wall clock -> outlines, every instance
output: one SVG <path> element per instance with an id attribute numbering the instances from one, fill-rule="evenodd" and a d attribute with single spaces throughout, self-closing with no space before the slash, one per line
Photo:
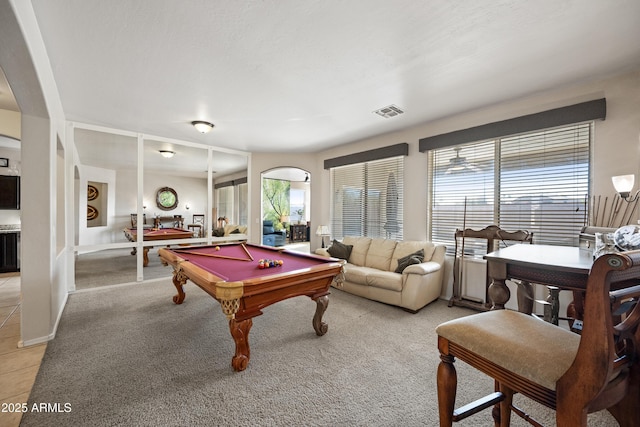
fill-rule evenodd
<path id="1" fill-rule="evenodd" d="M 178 197 L 176 192 L 171 188 L 167 187 L 163 187 L 157 191 L 156 200 L 157 207 L 162 210 L 168 211 L 176 208 L 178 204 Z"/>

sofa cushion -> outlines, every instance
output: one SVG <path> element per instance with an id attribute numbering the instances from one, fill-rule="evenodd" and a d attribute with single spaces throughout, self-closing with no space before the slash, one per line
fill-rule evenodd
<path id="1" fill-rule="evenodd" d="M 225 236 L 233 234 L 246 234 L 247 228 L 247 226 L 239 225 L 228 224 L 224 226 L 224 234 Z"/>
<path id="2" fill-rule="evenodd" d="M 397 245 L 392 257 L 390 270 L 394 271 L 398 266 L 397 261 L 401 258 L 416 252 L 421 249 L 425 250 L 424 251 L 424 255 L 423 262 L 429 261 L 432 259 L 435 249 L 434 243 L 425 241 L 399 241 Z"/>
<path id="3" fill-rule="evenodd" d="M 398 266 L 395 270 L 396 273 L 402 273 L 406 267 L 410 266 L 409 265 L 422 263 L 424 259 L 424 248 L 410 254 L 398 259 L 397 262 Z"/>
<path id="4" fill-rule="evenodd" d="M 330 256 L 336 258 L 348 260 L 352 250 L 354 246 L 350 245 L 347 245 L 337 241 L 338 240 L 333 240 L 332 244 L 327 250 Z"/>
<path id="5" fill-rule="evenodd" d="M 344 269 L 344 281 L 350 282 L 361 285 L 367 285 L 367 277 L 372 274 L 378 272 L 378 270 L 362 266 L 358 266 L 348 263 Z"/>
<path id="6" fill-rule="evenodd" d="M 353 246 L 351 254 L 348 260 L 349 263 L 359 266 L 364 266 L 365 264 L 366 256 L 371 242 L 371 238 L 365 237 L 359 237 L 345 236 L 342 243 Z"/>
<path id="7" fill-rule="evenodd" d="M 391 290 L 400 292 L 402 289 L 402 275 L 393 272 L 376 270 L 366 275 L 366 284 L 373 287 Z"/>
<path id="8" fill-rule="evenodd" d="M 392 254 L 393 256 L 397 241 L 394 240 L 381 239 L 377 238 L 372 240 L 367 253 L 364 266 L 374 268 L 384 271 L 393 271 L 390 269 Z"/>

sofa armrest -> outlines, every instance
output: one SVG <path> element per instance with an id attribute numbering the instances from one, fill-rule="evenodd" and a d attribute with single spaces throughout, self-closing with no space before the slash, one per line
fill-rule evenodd
<path id="1" fill-rule="evenodd" d="M 403 274 L 414 274 L 423 275 L 431 273 L 438 271 L 442 268 L 442 264 L 432 261 L 427 262 L 422 262 L 424 263 L 410 265 L 404 269 Z"/>
<path id="2" fill-rule="evenodd" d="M 318 255 L 324 256 L 326 257 L 330 257 L 330 256 L 328 252 L 327 248 L 318 248 L 315 250 L 315 254 Z"/>

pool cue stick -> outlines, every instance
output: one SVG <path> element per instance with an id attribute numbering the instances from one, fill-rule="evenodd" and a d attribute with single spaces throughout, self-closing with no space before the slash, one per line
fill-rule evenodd
<path id="1" fill-rule="evenodd" d="M 223 259 L 227 259 L 243 261 L 253 261 L 253 259 L 248 259 L 235 257 L 219 255 L 202 253 L 195 252 L 184 250 L 175 249 L 174 252 L 175 252 L 194 255 L 208 257 L 218 258 Z"/>
<path id="2" fill-rule="evenodd" d="M 241 243 L 241 245 L 244 251 L 250 259 L 252 262 L 254 259 L 246 247 L 244 243 Z"/>

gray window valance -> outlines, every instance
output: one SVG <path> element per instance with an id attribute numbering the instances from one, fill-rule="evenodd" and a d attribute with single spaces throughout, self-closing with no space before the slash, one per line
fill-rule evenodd
<path id="1" fill-rule="evenodd" d="M 434 136 L 419 139 L 419 152 L 425 152 L 432 149 L 447 147 L 475 141 L 480 141 L 559 126 L 600 119 L 604 120 L 606 116 L 606 98 L 595 100 L 558 108 L 537 113 L 487 124 Z"/>

